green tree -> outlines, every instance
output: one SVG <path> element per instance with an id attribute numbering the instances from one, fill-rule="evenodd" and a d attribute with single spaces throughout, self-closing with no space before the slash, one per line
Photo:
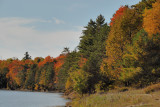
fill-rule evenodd
<path id="1" fill-rule="evenodd" d="M 83 31 L 83 37 L 82 35 L 80 43 L 78 47 L 79 47 L 80 53 L 82 53 L 82 55 L 88 59 L 86 63 L 83 68 L 84 71 L 88 73 L 92 74 L 92 77 L 88 79 L 89 87 L 88 85 L 88 90 L 90 93 L 95 91 L 94 90 L 95 84 L 98 83 L 98 82 L 101 78 L 99 74 L 100 70 L 100 67 L 102 60 L 105 56 L 106 50 L 105 48 L 106 44 L 106 40 L 108 36 L 108 34 L 110 30 L 110 28 L 105 21 L 104 17 L 101 15 L 99 15 L 95 21 L 90 20 L 90 21 L 86 27 L 85 26 L 86 30 Z"/>
<path id="2" fill-rule="evenodd" d="M 156 43 L 154 40 L 149 38 L 147 33 L 143 30 L 140 31 L 139 31 L 133 39 L 133 40 L 132 44 L 127 46 L 125 53 L 123 56 L 123 71 L 125 72 L 122 72 L 120 78 L 124 81 L 125 85 L 137 84 L 139 87 L 143 87 L 150 84 L 158 81 L 160 76 L 160 67 L 159 69 L 160 64 L 159 59 L 160 61 L 160 43 L 158 42 L 160 39 L 160 35 L 158 35 L 154 37 L 157 41 Z"/>
<path id="3" fill-rule="evenodd" d="M 138 13 L 143 14 L 145 9 L 151 9 L 152 8 L 152 4 L 156 2 L 158 0 L 143 0 L 138 3 L 139 4 L 132 5 L 133 9 L 134 7 Z"/>
<path id="4" fill-rule="evenodd" d="M 91 53 L 94 53 L 97 49 L 103 53 L 105 50 L 105 40 L 107 39 L 107 35 L 109 31 L 109 27 L 105 21 L 104 17 L 101 15 L 99 15 L 96 20 L 97 21 L 90 20 L 90 23 L 89 21 L 87 26 L 85 26 L 85 29 L 87 30 L 83 30 L 83 36 L 81 36 L 81 38 L 80 43 L 78 47 L 80 51 L 80 53 L 82 53 L 84 57 L 88 58 L 89 56 L 90 58 Z"/>
<path id="5" fill-rule="evenodd" d="M 2 68 L 0 70 L 0 88 L 7 88 L 7 81 L 8 83 L 6 76 L 6 75 L 9 71 L 10 70 L 6 67 Z"/>
<path id="6" fill-rule="evenodd" d="M 68 55 L 66 54 L 70 53 L 70 51 L 68 47 L 64 47 L 64 51 L 63 49 L 62 54 Z"/>
<path id="7" fill-rule="evenodd" d="M 31 57 L 28 53 L 27 51 L 24 55 L 26 56 L 23 58 L 24 60 L 31 59 Z"/>
<path id="8" fill-rule="evenodd" d="M 53 70 L 54 65 L 51 61 L 51 63 L 47 62 L 43 67 L 41 73 L 39 83 L 41 87 L 42 90 L 50 90 L 55 88 L 54 85 L 54 76 L 55 72 L 54 74 L 54 68 Z"/>
<path id="9" fill-rule="evenodd" d="M 29 70 L 28 70 L 26 74 L 25 87 L 27 89 L 34 90 L 35 84 L 35 74 L 37 69 L 37 65 L 35 64 L 33 64 Z"/>
<path id="10" fill-rule="evenodd" d="M 65 89 L 65 85 L 69 76 L 69 73 L 74 71 L 78 69 L 79 69 L 79 68 L 78 64 L 80 59 L 80 55 L 79 52 L 75 51 L 73 51 L 68 54 L 67 55 L 66 60 L 65 58 L 64 63 L 60 69 L 60 71 L 58 73 L 58 84 L 57 82 L 58 89 Z"/>
<path id="11" fill-rule="evenodd" d="M 24 84 L 26 79 L 26 75 L 27 69 L 23 69 L 22 71 L 18 72 L 17 77 L 19 80 L 19 87 L 22 88 L 24 87 Z"/>

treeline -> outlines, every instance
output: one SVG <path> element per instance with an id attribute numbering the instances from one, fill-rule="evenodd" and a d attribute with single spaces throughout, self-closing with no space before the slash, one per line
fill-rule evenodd
<path id="1" fill-rule="evenodd" d="M 11 89 L 24 88 L 35 90 L 54 90 L 56 89 L 61 90 L 65 90 L 66 94 L 68 94 L 75 91 L 81 94 L 86 93 L 94 93 L 98 91 L 106 91 L 114 88 L 118 86 L 124 86 L 141 88 L 146 86 L 152 84 L 159 82 L 160 78 L 160 0 L 143 0 L 136 5 L 130 6 L 121 6 L 115 13 L 111 19 L 110 24 L 106 24 L 104 16 L 100 15 L 95 20 L 90 20 L 85 28 L 82 33 L 81 39 L 79 44 L 75 50 L 71 51 L 67 48 L 64 49 L 63 54 L 56 58 L 49 57 L 49 56 L 44 59 L 42 58 L 36 58 L 33 60 L 29 59 L 17 60 L 10 59 L 0 62 L 0 76 L 3 78 L 0 78 L 0 86 L 6 87 Z"/>
<path id="2" fill-rule="evenodd" d="M 100 14 L 95 21 L 91 20 L 88 23 L 88 24 L 83 31 L 80 42 L 78 46 L 78 51 L 74 51 L 69 53 L 64 62 L 59 72 L 59 76 L 63 74 L 64 78 L 58 81 L 61 82 L 61 88 L 65 89 L 67 94 L 75 91 L 81 94 L 86 93 L 94 93 L 98 91 L 106 91 L 114 88 L 123 86 L 128 87 L 132 87 L 141 88 L 146 86 L 152 84 L 159 82 L 160 78 L 160 16 L 160 0 L 143 0 L 140 2 L 132 6 L 122 6 L 117 10 L 113 16 L 109 25 L 105 21 L 104 17 Z M 78 63 L 83 62 L 81 65 Z"/>
<path id="3" fill-rule="evenodd" d="M 6 60 L 1 60 L 0 63 L 0 88 L 5 88 L 15 90 L 15 89 L 19 89 L 38 90 L 44 90 L 42 91 L 51 90 L 56 90 L 57 88 L 56 84 L 57 80 L 57 78 L 56 78 L 58 74 L 57 74 L 59 69 L 63 63 L 66 56 L 65 54 L 61 54 L 59 57 L 55 58 L 49 56 L 45 57 L 47 58 L 37 57 L 33 60 L 31 58 L 28 53 L 29 52 L 26 52 L 25 57 L 21 60 L 19 60 L 15 58 L 10 58 Z"/>

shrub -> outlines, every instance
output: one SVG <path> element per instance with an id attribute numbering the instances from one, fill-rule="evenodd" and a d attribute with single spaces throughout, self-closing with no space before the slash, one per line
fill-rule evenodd
<path id="1" fill-rule="evenodd" d="M 160 83 L 156 84 L 154 84 L 149 86 L 144 89 L 145 93 L 149 94 L 149 93 L 153 92 L 158 91 L 160 90 Z"/>

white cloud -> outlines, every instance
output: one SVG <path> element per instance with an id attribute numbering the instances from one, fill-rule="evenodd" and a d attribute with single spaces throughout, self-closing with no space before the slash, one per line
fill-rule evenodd
<path id="1" fill-rule="evenodd" d="M 37 30 L 36 31 L 35 26 L 23 26 L 26 24 L 30 24 L 34 22 L 44 22 L 48 23 L 49 21 L 42 20 L 38 19 L 34 19 L 16 18 L 0 18 L 0 57 L 4 58 L 17 57 L 20 59 L 23 57 L 25 52 L 28 51 L 31 56 L 34 57 L 40 56 L 45 57 L 48 55 L 50 55 L 54 57 L 58 56 L 63 49 L 63 47 L 69 47 L 72 49 L 73 49 L 78 45 L 79 41 L 79 37 L 81 36 L 81 32 L 80 30 L 76 31 L 69 30 L 65 31 L 66 30 L 56 32 L 50 31 L 43 31 Z"/>
<path id="2" fill-rule="evenodd" d="M 61 20 L 54 17 L 53 20 L 54 20 L 56 24 L 65 24 L 65 22 Z"/>
<path id="3" fill-rule="evenodd" d="M 27 24 L 35 22 L 39 22 L 48 23 L 53 22 L 50 20 L 36 19 L 28 19 L 17 17 L 13 17 L 9 18 L 0 18 L 0 22 L 5 24 L 9 24 L 13 25 L 14 24 L 18 25 L 21 24 L 19 25 L 26 24 Z"/>

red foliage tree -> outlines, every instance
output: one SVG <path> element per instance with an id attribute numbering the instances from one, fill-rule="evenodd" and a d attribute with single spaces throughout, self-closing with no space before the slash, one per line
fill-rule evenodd
<path id="1" fill-rule="evenodd" d="M 61 67 L 64 63 L 64 59 L 66 58 L 66 55 L 62 55 L 64 54 L 61 55 L 54 59 L 55 61 L 54 60 L 55 64 L 54 62 L 55 75 L 56 78 L 55 83 L 57 83 L 58 79 L 58 77 L 57 76 L 59 71 Z"/>
<path id="2" fill-rule="evenodd" d="M 126 6 L 121 6 L 116 12 L 111 19 L 110 26 L 112 26 L 115 20 L 122 16 L 124 11 L 125 10 L 129 7 Z"/>

